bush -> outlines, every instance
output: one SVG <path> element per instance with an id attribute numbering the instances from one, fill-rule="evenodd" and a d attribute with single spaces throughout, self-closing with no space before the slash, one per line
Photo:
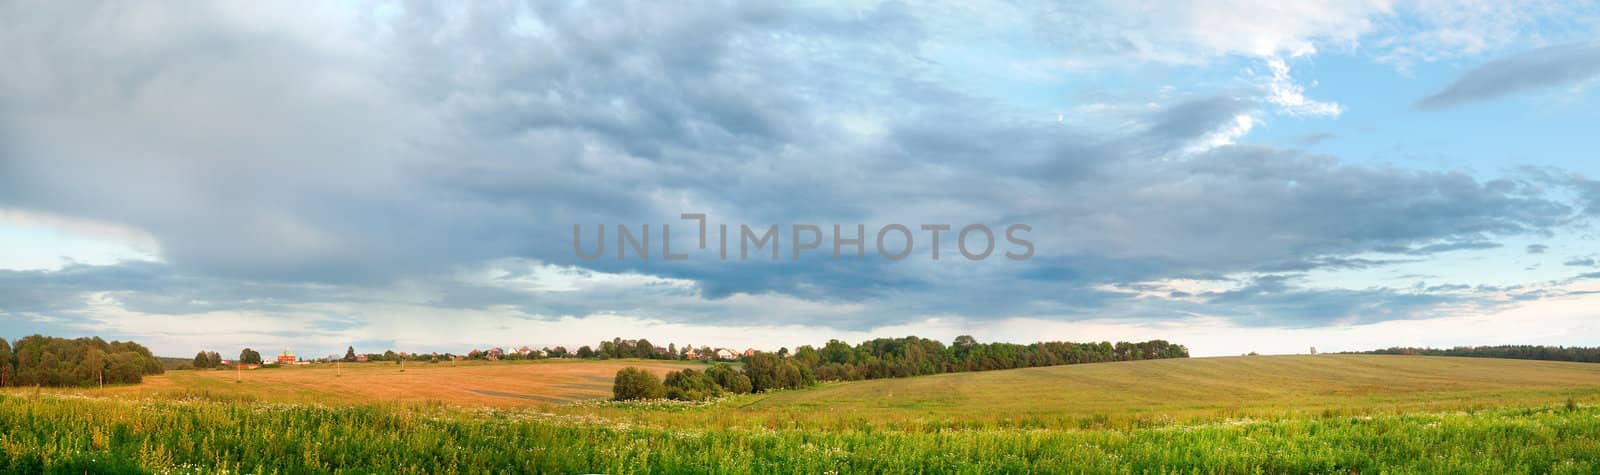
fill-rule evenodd
<path id="1" fill-rule="evenodd" d="M 686 369 L 679 371 L 671 372 L 666 375 L 664 382 L 666 389 L 666 394 L 669 399 L 688 401 L 699 401 L 721 396 L 724 392 L 723 388 L 704 373 L 691 369 Z"/>
<path id="2" fill-rule="evenodd" d="M 661 380 L 647 370 L 631 366 L 623 368 L 617 372 L 614 380 L 613 393 L 615 400 L 660 399 L 667 394 Z"/>

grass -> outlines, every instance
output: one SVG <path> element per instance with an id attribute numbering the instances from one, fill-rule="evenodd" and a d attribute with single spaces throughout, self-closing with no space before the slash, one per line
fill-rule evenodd
<path id="1" fill-rule="evenodd" d="M 343 398 L 311 402 L 298 390 L 286 393 L 212 383 L 209 376 L 177 376 L 162 388 L 111 388 L 103 398 L 86 391 L 12 390 L 0 397 L 0 470 L 71 473 L 132 471 L 289 473 L 330 472 L 459 473 L 463 472 L 604 473 L 1020 473 L 1597 473 L 1600 464 L 1600 364 L 1394 356 L 1316 356 L 1227 358 L 1128 362 L 831 384 L 812 389 L 736 397 L 709 404 L 581 402 L 567 404 L 441 392 L 442 399 L 400 396 L 381 403 L 351 406 Z M 457 385 L 489 371 L 528 375 L 581 374 L 615 362 L 484 365 L 437 372 Z M 316 370 L 288 369 L 273 377 L 317 379 L 315 395 L 343 395 L 359 382 L 322 383 Z M 487 389 L 515 393 L 527 390 L 478 383 Z"/>

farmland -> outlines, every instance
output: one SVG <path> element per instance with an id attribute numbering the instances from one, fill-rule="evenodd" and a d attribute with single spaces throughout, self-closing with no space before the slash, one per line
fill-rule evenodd
<path id="1" fill-rule="evenodd" d="M 642 367 L 658 374 L 685 367 L 700 367 L 700 364 L 653 360 L 582 361 L 578 360 L 552 360 L 537 362 L 513 362 L 409 363 L 403 368 L 395 363 L 329 364 L 239 371 L 229 370 L 173 371 L 147 378 L 144 384 L 103 389 L 58 389 L 50 391 L 72 394 L 129 398 L 182 398 L 195 395 L 244 401 L 346 405 L 377 403 L 440 403 L 461 406 L 510 408 L 608 398 L 614 373 L 624 366 Z"/>
<path id="2" fill-rule="evenodd" d="M 147 385 L 91 390 L 11 389 L 0 400 L 0 466 L 25 471 L 48 468 L 80 473 L 85 470 L 438 472 L 513 471 L 546 472 L 1003 472 L 1036 471 L 1140 472 L 1164 468 L 1205 473 L 1392 471 L 1590 473 L 1600 469 L 1600 364 L 1430 357 L 1348 355 L 1221 358 L 1122 362 L 826 384 L 810 389 L 740 396 L 705 404 L 586 402 L 602 396 L 575 381 L 643 361 L 551 362 L 399 370 L 391 365 L 346 365 L 341 376 L 327 377 L 322 367 L 247 371 L 246 382 L 233 383 L 229 372 L 176 372 L 149 378 Z M 551 400 L 489 396 L 473 391 L 416 388 L 419 383 L 523 395 L 542 390 Z"/>

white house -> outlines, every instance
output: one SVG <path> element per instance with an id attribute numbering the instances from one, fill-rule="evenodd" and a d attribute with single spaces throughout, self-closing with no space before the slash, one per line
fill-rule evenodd
<path id="1" fill-rule="evenodd" d="M 733 350 L 725 348 L 718 348 L 715 352 L 716 358 L 724 360 L 733 360 L 739 358 L 739 353 Z"/>

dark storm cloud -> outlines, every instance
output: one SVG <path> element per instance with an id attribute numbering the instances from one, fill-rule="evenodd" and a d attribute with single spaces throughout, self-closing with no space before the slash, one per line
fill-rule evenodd
<path id="1" fill-rule="evenodd" d="M 1421 110 L 1440 110 L 1472 102 L 1487 100 L 1525 91 L 1575 84 L 1600 75 L 1600 43 L 1590 42 L 1543 47 L 1493 60 L 1463 74 L 1442 90 L 1417 102 L 1414 107 Z"/>

